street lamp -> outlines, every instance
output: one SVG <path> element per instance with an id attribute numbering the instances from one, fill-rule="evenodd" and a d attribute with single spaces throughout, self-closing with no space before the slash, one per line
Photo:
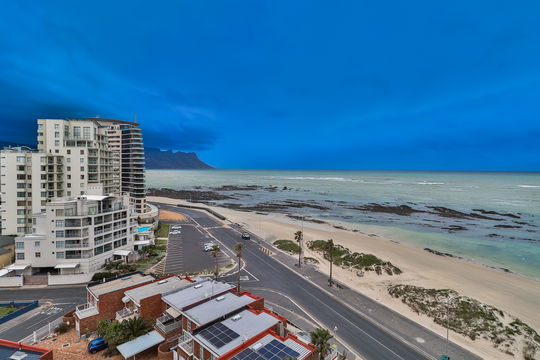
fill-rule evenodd
<path id="1" fill-rule="evenodd" d="M 442 360 L 451 360 L 451 359 L 449 355 L 449 326 L 450 310 L 450 306 L 451 302 L 457 298 L 459 296 L 455 296 L 453 297 L 449 297 L 446 303 L 446 308 L 447 312 L 446 317 L 446 350 L 445 352 L 446 354 L 442 356 Z"/>

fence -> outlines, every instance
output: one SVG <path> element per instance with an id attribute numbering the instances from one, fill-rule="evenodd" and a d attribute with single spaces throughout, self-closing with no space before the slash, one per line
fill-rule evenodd
<path id="1" fill-rule="evenodd" d="M 23 286 L 23 276 L 4 276 L 0 277 L 0 287 L 19 287 Z"/>
<path id="2" fill-rule="evenodd" d="M 81 284 L 89 282 L 92 278 L 92 274 L 81 274 L 59 275 L 54 275 L 48 274 L 48 285 L 60 285 L 77 284 Z"/>
<path id="3" fill-rule="evenodd" d="M 32 302 L 17 302 L 1 303 L 0 306 L 22 306 L 21 308 L 0 318 L 0 324 L 4 323 L 17 317 L 18 316 L 38 307 L 38 301 L 34 301 Z"/>
<path id="4" fill-rule="evenodd" d="M 22 343 L 26 344 L 31 345 L 35 344 L 44 338 L 53 333 L 56 328 L 59 324 L 63 322 L 63 316 L 54 320 L 46 325 L 42 327 L 37 330 L 33 331 L 33 333 L 20 341 Z"/>

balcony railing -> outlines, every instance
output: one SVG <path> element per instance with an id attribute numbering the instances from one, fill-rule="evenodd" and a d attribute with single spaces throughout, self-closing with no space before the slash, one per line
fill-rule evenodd
<path id="1" fill-rule="evenodd" d="M 181 323 L 167 314 L 156 319 L 156 324 L 154 325 L 164 333 L 169 333 L 175 330 L 180 328 L 181 324 Z"/>
<path id="2" fill-rule="evenodd" d="M 124 308 L 119 311 L 116 312 L 116 320 L 119 321 L 126 320 L 132 317 L 138 317 L 139 315 L 138 313 L 133 310 L 129 308 Z"/>
<path id="3" fill-rule="evenodd" d="M 99 313 L 98 309 L 93 304 L 85 303 L 87 304 L 78 305 L 76 308 L 76 313 L 80 319 L 88 317 L 93 316 Z"/>
<path id="4" fill-rule="evenodd" d="M 193 340 L 192 336 L 188 333 L 184 332 L 184 334 L 183 335 L 179 337 L 178 342 L 179 347 L 189 356 L 193 355 Z"/>

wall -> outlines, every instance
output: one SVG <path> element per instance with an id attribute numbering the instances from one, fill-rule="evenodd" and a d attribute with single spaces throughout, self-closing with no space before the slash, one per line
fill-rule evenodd
<path id="1" fill-rule="evenodd" d="M 85 274 L 63 275 L 52 275 L 48 274 L 48 285 L 60 285 L 77 284 L 81 284 L 89 282 L 92 278 L 92 274 Z"/>
<path id="2" fill-rule="evenodd" d="M 162 315 L 166 309 L 166 305 L 161 298 L 161 294 L 157 294 L 152 296 L 145 298 L 140 301 L 140 306 L 138 311 L 141 317 L 144 317 L 152 323 L 154 322 L 156 318 Z"/>
<path id="3" fill-rule="evenodd" d="M 11 313 L 0 318 L 0 324 L 4 323 L 17 317 L 29 311 L 38 307 L 38 300 L 31 302 L 16 302 L 2 303 L 3 306 L 11 305 L 16 306 L 23 306 L 23 307 Z"/>
<path id="4" fill-rule="evenodd" d="M 23 277 L 21 276 L 2 276 L 4 277 L 0 277 L 0 287 L 19 287 L 23 286 Z"/>

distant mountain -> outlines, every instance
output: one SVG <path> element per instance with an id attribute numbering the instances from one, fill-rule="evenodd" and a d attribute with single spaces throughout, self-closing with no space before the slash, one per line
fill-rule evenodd
<path id="1" fill-rule="evenodd" d="M 145 148 L 145 155 L 146 169 L 212 169 L 212 167 L 199 159 L 196 153 L 174 152 L 170 150 L 164 151 L 157 148 Z"/>

